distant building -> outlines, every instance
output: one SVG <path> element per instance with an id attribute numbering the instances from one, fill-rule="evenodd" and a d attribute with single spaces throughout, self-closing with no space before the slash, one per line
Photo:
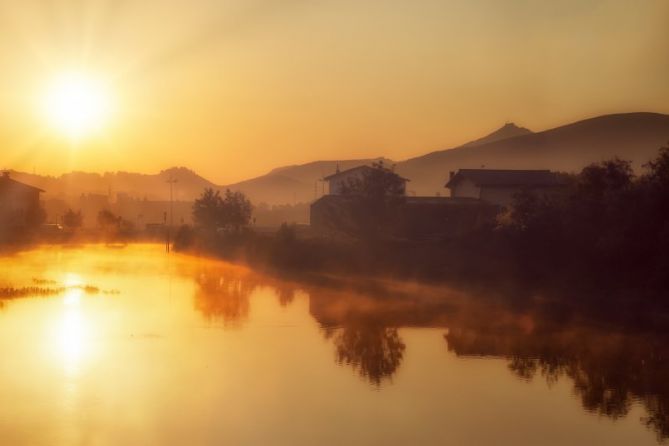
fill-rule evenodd
<path id="1" fill-rule="evenodd" d="M 337 170 L 334 174 L 324 177 L 323 179 L 328 185 L 328 195 L 344 195 L 347 186 L 356 181 L 363 179 L 365 175 L 374 170 L 374 168 L 367 165 L 363 165 L 342 171 Z M 402 192 L 404 195 L 406 188 L 406 182 L 410 180 L 394 174 L 403 181 Z"/>
<path id="2" fill-rule="evenodd" d="M 461 169 L 456 172 L 451 172 L 449 180 L 445 187 L 450 189 L 452 198 L 470 198 L 477 199 L 490 204 L 506 207 L 512 204 L 515 195 L 522 191 L 528 191 L 548 195 L 559 193 L 566 185 L 562 178 L 556 173 L 548 170 L 504 170 L 482 169 Z"/>
<path id="3" fill-rule="evenodd" d="M 413 239 L 440 239 L 467 234 L 484 226 L 494 224 L 497 214 L 512 203 L 516 194 L 522 191 L 527 191 L 548 195 L 562 192 L 566 184 L 559 175 L 548 170 L 511 170 L 461 169 L 456 173 L 452 171 L 449 182 L 445 186 L 451 190 L 451 197 L 404 197 L 401 205 L 396 208 L 383 225 L 395 236 Z M 325 233 L 355 233 L 355 212 L 360 212 L 360 207 L 356 208 L 357 197 L 346 195 L 346 186 L 352 182 L 363 177 L 369 166 L 361 166 L 324 177 L 329 186 L 329 193 L 312 203 L 310 209 L 310 224 L 313 229 Z M 407 180 L 402 178 L 405 185 Z"/>
<path id="4" fill-rule="evenodd" d="M 411 197 L 405 197 L 402 203 L 387 220 L 384 225 L 394 236 L 415 239 L 437 239 L 462 235 L 475 230 L 493 221 L 498 211 L 497 207 L 476 199 L 464 198 L 436 197 Z M 352 234 L 356 232 L 356 220 L 353 214 L 355 207 L 355 197 L 343 195 L 327 195 L 312 203 L 310 210 L 310 225 L 312 229 L 320 233 L 331 234 L 337 233 Z"/>
<path id="5" fill-rule="evenodd" d="M 9 172 L 4 171 L 0 177 L 0 226 L 7 227 L 22 227 L 29 223 L 29 219 L 34 212 L 40 208 L 40 193 L 44 192 L 42 189 L 19 182 L 10 178 Z"/>
<path id="6" fill-rule="evenodd" d="M 465 234 L 493 220 L 498 209 L 480 200 L 471 198 L 425 197 L 404 196 L 401 203 L 388 218 L 384 225 L 390 232 L 399 237 L 418 239 L 440 238 Z M 360 166 L 340 172 L 338 172 L 323 179 L 329 184 L 329 193 L 312 203 L 310 207 L 310 225 L 314 230 L 325 233 L 354 233 L 356 229 L 355 216 L 353 215 L 357 198 L 346 193 L 346 185 L 363 178 L 365 174 L 374 168 L 369 166 Z M 402 194 L 405 194 L 407 180 L 397 175 L 402 181 Z"/>

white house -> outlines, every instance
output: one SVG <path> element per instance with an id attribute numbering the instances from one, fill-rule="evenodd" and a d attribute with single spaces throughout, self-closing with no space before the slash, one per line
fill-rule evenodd
<path id="1" fill-rule="evenodd" d="M 328 185 L 328 195 L 341 195 L 345 194 L 347 186 L 348 186 L 357 181 L 362 181 L 365 175 L 374 170 L 374 168 L 367 165 L 363 165 L 342 171 L 337 170 L 334 174 L 324 177 L 323 179 Z M 405 193 L 407 179 L 396 174 L 403 182 L 402 189 L 402 193 Z"/>
<path id="2" fill-rule="evenodd" d="M 516 194 L 522 191 L 528 191 L 545 195 L 560 192 L 566 185 L 562 178 L 557 174 L 548 170 L 504 170 L 482 169 L 461 169 L 456 172 L 451 172 L 449 180 L 445 187 L 450 188 L 452 198 L 472 198 L 479 199 L 488 203 L 506 207 L 512 203 Z"/>

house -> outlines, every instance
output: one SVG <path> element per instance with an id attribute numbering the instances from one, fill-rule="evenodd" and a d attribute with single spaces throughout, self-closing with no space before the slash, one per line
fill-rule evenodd
<path id="1" fill-rule="evenodd" d="M 0 227 L 7 228 L 14 228 L 26 226 L 31 223 L 30 219 L 35 217 L 40 210 L 40 193 L 44 192 L 43 190 L 15 180 L 11 178 L 8 171 L 4 171 L 0 177 Z"/>
<path id="2" fill-rule="evenodd" d="M 361 181 L 365 176 L 374 171 L 375 168 L 367 165 L 363 165 L 342 171 L 341 172 L 337 166 L 337 170 L 334 174 L 324 177 L 322 180 L 328 184 L 328 195 L 342 195 L 346 194 L 346 190 L 349 185 L 357 181 Z M 401 193 L 405 195 L 406 188 L 406 184 L 409 180 L 394 173 L 392 173 L 402 180 L 402 189 Z"/>
<path id="3" fill-rule="evenodd" d="M 527 191 L 546 195 L 550 195 L 561 192 L 567 184 L 557 173 L 546 170 L 505 170 L 483 169 L 461 169 L 456 172 L 451 172 L 449 180 L 445 186 L 450 189 L 452 198 L 469 198 L 478 199 L 487 203 L 499 206 L 506 207 L 512 203 L 515 195 L 522 191 Z"/>
<path id="4" fill-rule="evenodd" d="M 392 212 L 386 216 L 383 225 L 385 230 L 397 237 L 412 239 L 434 239 L 465 234 L 494 220 L 498 208 L 478 199 L 470 198 L 426 197 L 404 196 L 393 208 Z M 344 171 L 338 172 L 323 179 L 329 183 L 329 194 L 323 196 L 310 205 L 310 227 L 318 232 L 330 234 L 340 233 L 345 234 L 352 234 L 356 232 L 361 210 L 357 196 L 348 193 L 346 186 L 361 179 L 375 167 L 360 166 Z M 402 195 L 405 195 L 406 184 L 408 180 L 397 175 L 402 181 Z"/>

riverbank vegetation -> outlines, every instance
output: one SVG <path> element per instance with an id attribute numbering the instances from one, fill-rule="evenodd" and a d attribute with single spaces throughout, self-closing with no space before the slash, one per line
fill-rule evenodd
<path id="1" fill-rule="evenodd" d="M 669 304 L 665 296 L 669 283 L 669 147 L 663 147 L 656 158 L 646 165 L 641 175 L 635 176 L 629 162 L 615 159 L 591 165 L 571 177 L 566 191 L 560 195 L 540 196 L 528 192 L 518 194 L 513 205 L 495 220 L 464 235 L 437 240 L 421 241 L 393 238 L 383 232 L 383 216 L 397 205 L 394 194 L 375 193 L 362 196 L 361 202 L 380 201 L 373 209 L 373 218 L 364 220 L 358 237 L 309 234 L 300 233 L 298 227 L 284 224 L 275 234 L 257 234 L 249 226 L 250 212 L 248 200 L 240 196 L 224 205 L 205 191 L 200 204 L 209 203 L 209 212 L 198 212 L 205 217 L 196 218 L 196 227 L 182 226 L 174 242 L 177 250 L 203 253 L 286 274 L 325 273 L 359 276 L 387 276 L 428 281 L 493 282 L 501 284 L 518 281 L 559 292 L 569 291 L 577 299 L 587 296 L 598 303 L 600 298 L 620 302 L 632 299 L 636 306 L 642 299 L 647 305 Z M 225 215 L 236 215 L 234 223 L 214 223 Z"/>

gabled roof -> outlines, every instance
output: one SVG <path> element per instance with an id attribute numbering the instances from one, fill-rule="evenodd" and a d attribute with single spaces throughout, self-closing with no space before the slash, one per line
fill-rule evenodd
<path id="1" fill-rule="evenodd" d="M 20 188 L 29 189 L 40 192 L 46 192 L 39 188 L 17 181 L 9 177 L 8 173 L 4 173 L 0 175 L 0 188 Z"/>
<path id="2" fill-rule="evenodd" d="M 564 181 L 557 174 L 548 170 L 505 170 L 483 169 L 460 169 L 448 182 L 444 187 L 451 188 L 464 179 L 468 179 L 481 188 L 483 186 L 492 187 L 496 186 L 501 187 L 523 186 L 530 187 L 549 187 L 564 186 Z"/>
<path id="3" fill-rule="evenodd" d="M 323 178 L 323 180 L 329 181 L 338 177 L 347 175 L 352 173 L 356 171 L 366 170 L 370 170 L 374 168 L 367 165 L 363 165 L 344 170 L 330 175 Z M 401 179 L 405 181 L 410 181 L 409 179 L 402 177 L 396 173 L 392 172 L 396 175 Z"/>

